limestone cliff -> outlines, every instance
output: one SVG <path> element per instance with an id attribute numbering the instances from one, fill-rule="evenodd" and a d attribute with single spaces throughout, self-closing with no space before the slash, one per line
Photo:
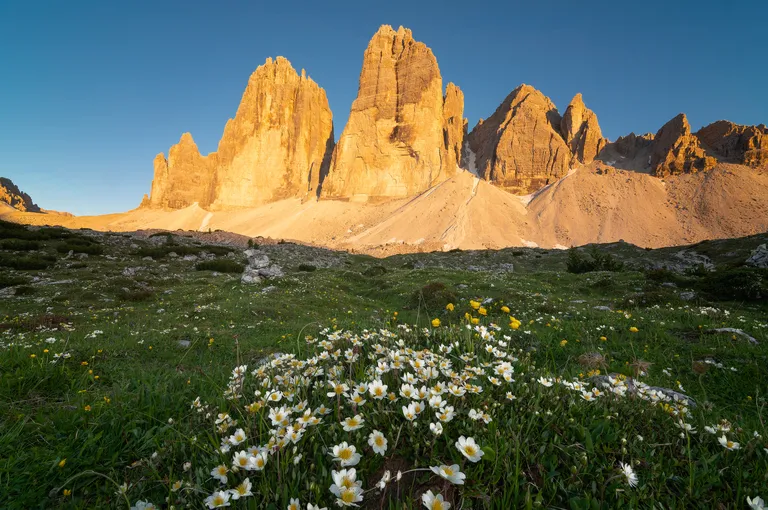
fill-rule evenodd
<path id="1" fill-rule="evenodd" d="M 691 129 L 686 116 L 681 113 L 664 125 L 655 135 L 650 156 L 650 165 L 653 175 L 660 177 L 676 174 L 689 173 L 708 170 L 714 167 L 717 161 L 707 153 L 700 143 L 698 138 L 691 134 Z"/>
<path id="2" fill-rule="evenodd" d="M 765 125 L 753 126 L 743 126 L 724 120 L 720 120 L 702 128 L 694 135 L 724 161 L 747 165 L 754 168 L 763 168 L 768 167 L 768 129 Z"/>
<path id="3" fill-rule="evenodd" d="M 32 200 L 30 196 L 22 191 L 8 178 L 0 177 L 0 203 L 5 203 L 17 210 L 23 212 L 40 212 L 41 210 Z"/>
<path id="4" fill-rule="evenodd" d="M 183 135 L 179 143 L 170 149 L 168 160 L 161 153 L 154 160 L 154 177 L 149 203 L 151 207 L 178 209 L 196 203 L 209 209 L 228 209 L 250 207 L 289 197 L 312 198 L 316 197 L 322 173 L 327 172 L 333 145 L 332 116 L 324 90 L 302 72 L 298 75 L 286 58 L 279 57 L 273 61 L 271 57 L 251 75 L 235 117 L 227 122 L 217 151 L 203 158 L 189 133 Z"/>
<path id="5" fill-rule="evenodd" d="M 560 133 L 562 119 L 551 100 L 531 86 L 522 85 L 511 92 L 495 112 L 485 121 L 481 120 L 467 137 L 469 149 L 473 155 L 478 174 L 483 178 L 513 193 L 526 194 L 533 192 L 567 174 L 573 157 L 571 151 Z"/>
<path id="6" fill-rule="evenodd" d="M 387 25 L 380 28 L 369 43 L 364 55 L 357 97 L 353 103 L 349 119 L 335 149 L 329 174 L 323 183 L 321 196 L 330 198 L 369 197 L 403 197 L 417 194 L 455 172 L 456 125 L 463 109 L 463 98 L 458 89 L 450 87 L 444 99 L 441 77 L 435 56 L 425 44 L 415 41 L 410 30 L 400 27 L 397 31 Z M 448 145 L 452 148 L 454 156 L 447 156 Z M 443 110 L 446 102 L 448 111 L 447 117 Z"/>
<path id="7" fill-rule="evenodd" d="M 573 154 L 580 163 L 587 164 L 593 161 L 606 144 L 607 140 L 603 138 L 597 118 L 594 112 L 587 108 L 582 99 L 582 95 L 578 93 L 573 99 L 567 108 L 561 122 L 560 128 L 564 139 Z"/>

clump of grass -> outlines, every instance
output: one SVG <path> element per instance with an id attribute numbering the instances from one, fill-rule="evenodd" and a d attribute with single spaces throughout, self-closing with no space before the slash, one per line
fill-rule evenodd
<path id="1" fill-rule="evenodd" d="M 246 269 L 244 265 L 232 260 L 224 259 L 217 259 L 219 260 L 202 261 L 195 266 L 198 271 L 216 271 L 222 273 L 242 273 Z"/>
<path id="2" fill-rule="evenodd" d="M 311 264 L 303 263 L 299 265 L 297 269 L 300 271 L 305 272 L 312 272 L 316 271 L 317 267 Z"/>
<path id="3" fill-rule="evenodd" d="M 387 273 L 387 270 L 384 266 L 378 265 L 376 266 L 371 266 L 365 269 L 362 273 L 364 276 L 371 277 L 378 277 L 383 275 Z"/>
<path id="4" fill-rule="evenodd" d="M 154 290 L 147 288 L 122 288 L 117 293 L 117 297 L 122 300 L 125 301 L 137 302 L 144 301 L 151 299 L 155 294 Z"/>

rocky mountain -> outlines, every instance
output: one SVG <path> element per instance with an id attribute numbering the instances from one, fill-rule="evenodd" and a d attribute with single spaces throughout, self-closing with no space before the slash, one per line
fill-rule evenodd
<path id="1" fill-rule="evenodd" d="M 463 136 L 463 95 L 456 85 L 449 84 L 444 97 L 441 77 L 435 56 L 425 44 L 414 40 L 412 32 L 402 27 L 396 30 L 386 24 L 376 32 L 365 51 L 357 96 L 351 108 L 350 116 L 334 152 L 330 172 L 322 184 L 321 196 L 326 198 L 375 197 L 401 197 L 414 195 L 455 174 Z"/>
<path id="2" fill-rule="evenodd" d="M 513 90 L 489 118 L 481 121 L 467 136 L 468 147 L 473 155 L 478 176 L 514 194 L 527 195 L 568 174 L 574 155 L 560 132 L 563 120 L 551 100 L 533 87 L 524 84 Z M 575 146 L 584 145 L 575 135 L 586 130 L 573 114 L 567 124 L 573 128 Z"/>
<path id="3" fill-rule="evenodd" d="M 195 203 L 211 209 L 229 209 L 251 207 L 290 197 L 315 197 L 323 174 L 327 172 L 333 145 L 332 116 L 324 90 L 302 72 L 298 75 L 286 58 L 278 57 L 274 61 L 270 58 L 251 75 L 235 117 L 227 122 L 216 152 L 202 157 L 190 133 L 185 133 L 177 145 L 172 146 L 167 159 L 161 153 L 154 160 L 154 177 L 150 198 L 143 203 L 152 207 L 179 209 Z"/>
<path id="4" fill-rule="evenodd" d="M 607 142 L 607 139 L 603 138 L 598 122 L 597 117 L 594 112 L 586 107 L 580 92 L 572 99 L 563 116 L 560 127 L 560 131 L 575 158 L 582 164 L 589 164 L 595 159 Z"/>
<path id="5" fill-rule="evenodd" d="M 41 210 L 32 200 L 28 194 L 23 192 L 8 178 L 0 177 L 0 203 L 5 204 L 18 211 L 23 212 L 40 212 Z"/>
<path id="6" fill-rule="evenodd" d="M 768 167 L 768 129 L 765 125 L 753 126 L 744 126 L 732 123 L 724 120 L 720 120 L 702 128 L 695 134 L 699 139 L 722 159 L 729 162 L 745 165 L 754 168 Z"/>
<path id="7" fill-rule="evenodd" d="M 650 156 L 650 165 L 654 175 L 661 177 L 673 174 L 692 173 L 698 171 L 705 171 L 715 167 L 717 162 L 715 158 L 709 155 L 702 146 L 698 138 L 691 133 L 690 125 L 685 115 L 681 113 L 664 125 L 655 135 Z"/>

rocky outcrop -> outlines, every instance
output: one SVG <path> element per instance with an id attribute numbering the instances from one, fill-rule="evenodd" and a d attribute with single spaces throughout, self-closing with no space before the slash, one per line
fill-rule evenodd
<path id="1" fill-rule="evenodd" d="M 567 174 L 572 160 L 572 153 L 560 133 L 562 120 L 551 100 L 531 86 L 522 85 L 511 92 L 498 109 L 485 121 L 481 120 L 467 137 L 469 149 L 474 156 L 478 175 L 513 193 L 526 194 L 533 192 Z"/>
<path id="2" fill-rule="evenodd" d="M 205 206 L 210 205 L 212 178 L 215 167 L 215 154 L 202 156 L 190 133 L 184 133 L 179 142 L 170 148 L 168 159 L 161 153 L 156 156 L 154 162 L 155 175 L 150 196 L 150 206 L 173 209 L 185 208 L 195 203 Z"/>
<path id="3" fill-rule="evenodd" d="M 752 251 L 749 258 L 745 262 L 746 265 L 759 268 L 768 268 L 768 247 L 766 244 L 762 244 Z"/>
<path id="4" fill-rule="evenodd" d="M 0 177 L 0 203 L 4 203 L 9 205 L 15 209 L 22 212 L 41 212 L 41 209 L 34 203 L 29 195 L 23 192 L 8 178 Z"/>
<path id="5" fill-rule="evenodd" d="M 655 136 L 651 133 L 647 133 L 643 135 L 635 135 L 635 133 L 629 133 L 631 134 L 619 138 L 611 145 L 615 150 L 618 155 L 630 159 L 635 158 L 639 152 L 651 146 Z"/>
<path id="6" fill-rule="evenodd" d="M 655 135 L 650 157 L 650 164 L 652 172 L 655 176 L 662 177 L 676 174 L 691 173 L 708 170 L 714 167 L 717 161 L 706 152 L 699 142 L 698 138 L 691 134 L 690 125 L 685 115 L 681 113 L 664 125 Z"/>
<path id="7" fill-rule="evenodd" d="M 578 161 L 583 164 L 588 164 L 595 159 L 607 142 L 603 137 L 598 122 L 597 117 L 594 112 L 587 108 L 583 102 L 582 95 L 578 92 L 571 102 L 563 115 L 560 127 L 563 138 Z"/>
<path id="8" fill-rule="evenodd" d="M 168 160 L 161 153 L 154 160 L 154 177 L 149 203 L 153 207 L 177 209 L 197 203 L 201 206 L 212 209 L 231 209 L 257 206 L 269 202 L 289 197 L 316 198 L 322 174 L 327 171 L 333 146 L 332 116 L 324 90 L 302 72 L 298 75 L 286 58 L 279 57 L 273 61 L 271 57 L 251 75 L 235 117 L 227 122 L 217 151 L 202 157 L 191 136 L 186 132 L 178 144 L 170 148 Z"/>
<path id="9" fill-rule="evenodd" d="M 724 120 L 720 120 L 702 128 L 696 133 L 696 137 L 719 157 L 725 161 L 749 166 L 755 168 L 768 167 L 768 129 L 765 125 L 753 126 L 743 126 Z"/>
<path id="10" fill-rule="evenodd" d="M 414 195 L 429 188 L 455 171 L 455 165 L 444 159 L 448 143 L 455 149 L 455 132 L 453 125 L 459 122 L 455 114 L 461 115 L 457 103 L 464 100 L 457 89 L 449 87 L 448 93 L 443 97 L 442 80 L 435 57 L 430 49 L 423 43 L 415 41 L 410 30 L 400 27 L 397 31 L 386 25 L 381 27 L 373 37 L 365 51 L 357 96 L 352 106 L 350 116 L 334 152 L 330 171 L 323 183 L 321 196 L 330 198 L 371 197 L 402 197 Z M 447 104 L 449 119 L 455 119 L 449 128 L 443 105 Z M 450 135 L 444 135 L 446 128 Z"/>
<path id="11" fill-rule="evenodd" d="M 450 177 L 454 175 L 461 163 L 463 141 L 467 133 L 467 119 L 463 118 L 464 98 L 463 92 L 457 86 L 452 83 L 447 84 L 443 105 L 443 134 L 445 155 L 443 158 L 443 165 L 446 177 Z"/>
<path id="12" fill-rule="evenodd" d="M 303 70 L 299 76 L 286 58 L 278 57 L 274 61 L 270 58 L 252 74 L 234 119 L 227 122 L 217 153 L 218 158 L 213 207 L 219 209 L 249 207 L 289 197 L 312 198 L 316 197 L 321 177 L 327 170 L 333 146 L 333 132 L 332 115 L 325 92 Z"/>

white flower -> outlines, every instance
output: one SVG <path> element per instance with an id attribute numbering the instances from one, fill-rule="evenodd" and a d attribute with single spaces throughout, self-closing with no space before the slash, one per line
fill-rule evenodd
<path id="1" fill-rule="evenodd" d="M 216 491 L 205 499 L 205 502 L 209 509 L 219 508 L 226 507 L 230 506 L 230 493 L 225 491 Z"/>
<path id="2" fill-rule="evenodd" d="M 249 458 L 249 466 L 248 470 L 262 471 L 266 465 L 268 456 L 265 452 L 261 452 L 256 455 Z"/>
<path id="3" fill-rule="evenodd" d="M 383 475 L 381 479 L 377 484 L 377 487 L 381 490 L 383 490 L 387 484 L 388 484 L 391 479 L 391 472 L 388 470 L 386 470 Z"/>
<path id="4" fill-rule="evenodd" d="M 747 496 L 747 503 L 752 510 L 766 510 L 765 502 L 760 496 L 756 496 L 751 499 Z"/>
<path id="5" fill-rule="evenodd" d="M 362 428 L 365 421 L 360 415 L 355 415 L 354 417 L 348 418 L 341 422 L 344 430 L 348 432 L 356 430 Z"/>
<path id="6" fill-rule="evenodd" d="M 354 469 L 348 469 L 350 470 L 332 471 L 332 476 L 334 483 L 329 489 L 337 498 L 336 505 L 343 506 L 357 506 L 358 502 L 362 501 L 362 489 L 359 482 L 356 481 L 356 473 Z"/>
<path id="7" fill-rule="evenodd" d="M 383 384 L 381 380 L 378 379 L 371 382 L 368 388 L 369 393 L 373 398 L 378 400 L 382 399 L 386 397 L 387 391 L 388 386 Z"/>
<path id="8" fill-rule="evenodd" d="M 380 431 L 374 430 L 369 436 L 368 443 L 376 453 L 383 456 L 387 449 L 388 441 Z"/>
<path id="9" fill-rule="evenodd" d="M 620 467 L 625 478 L 630 487 L 636 487 L 638 483 L 638 478 L 636 474 L 630 464 L 626 464 L 620 461 Z"/>
<path id="10" fill-rule="evenodd" d="M 251 463 L 251 457 L 247 451 L 243 450 L 236 453 L 233 458 L 232 463 L 233 469 L 244 469 L 248 470 Z"/>
<path id="11" fill-rule="evenodd" d="M 464 436 L 460 436 L 459 440 L 455 442 L 455 447 L 468 459 L 472 462 L 478 462 L 484 454 L 473 438 L 465 438 Z"/>
<path id="12" fill-rule="evenodd" d="M 211 476 L 219 480 L 223 484 L 227 484 L 227 474 L 229 470 L 226 466 L 222 464 L 214 468 L 211 472 Z"/>
<path id="13" fill-rule="evenodd" d="M 454 484 L 460 485 L 464 484 L 465 474 L 460 471 L 459 465 L 455 464 L 450 466 L 442 465 L 438 467 L 434 466 L 430 468 L 434 473 L 449 481 Z"/>
<path id="14" fill-rule="evenodd" d="M 307 510 L 327 510 L 327 507 L 320 508 L 319 506 L 314 505 L 310 503 L 308 503 L 307 506 Z"/>
<path id="15" fill-rule="evenodd" d="M 190 470 L 192 466 L 193 465 L 189 462 L 185 462 L 183 466 L 183 469 L 185 472 Z"/>
<path id="16" fill-rule="evenodd" d="M 360 454 L 356 453 L 356 448 L 354 445 L 350 445 L 346 442 L 343 442 L 333 447 L 332 452 L 335 461 L 339 461 L 342 467 L 354 466 L 358 464 L 361 458 Z"/>
<path id="17" fill-rule="evenodd" d="M 243 429 L 240 428 L 235 431 L 235 433 L 228 438 L 229 443 L 234 446 L 238 445 L 246 440 L 246 435 Z"/>
<path id="18" fill-rule="evenodd" d="M 429 510 L 447 510 L 451 507 L 450 503 L 444 501 L 441 494 L 436 495 L 430 490 L 422 495 L 422 501 L 424 506 Z"/>
<path id="19" fill-rule="evenodd" d="M 237 500 L 243 497 L 253 496 L 253 493 L 251 491 L 252 485 L 248 477 L 242 483 L 233 489 L 229 491 L 233 500 Z"/>
<path id="20" fill-rule="evenodd" d="M 443 431 L 443 427 L 441 423 L 439 422 L 435 422 L 437 423 L 430 423 L 429 427 L 431 431 L 435 436 L 439 436 Z"/>
<path id="21" fill-rule="evenodd" d="M 538 379 L 538 381 L 539 383 L 546 387 L 550 387 L 553 385 L 553 381 L 550 379 L 544 378 L 543 376 Z"/>
<path id="22" fill-rule="evenodd" d="M 718 438 L 719 443 L 725 448 L 729 450 L 736 450 L 740 449 L 740 447 L 739 443 L 728 440 L 724 434 L 722 436 Z"/>
<path id="23" fill-rule="evenodd" d="M 298 498 L 291 498 L 288 505 L 287 510 L 300 510 L 300 502 Z"/>

